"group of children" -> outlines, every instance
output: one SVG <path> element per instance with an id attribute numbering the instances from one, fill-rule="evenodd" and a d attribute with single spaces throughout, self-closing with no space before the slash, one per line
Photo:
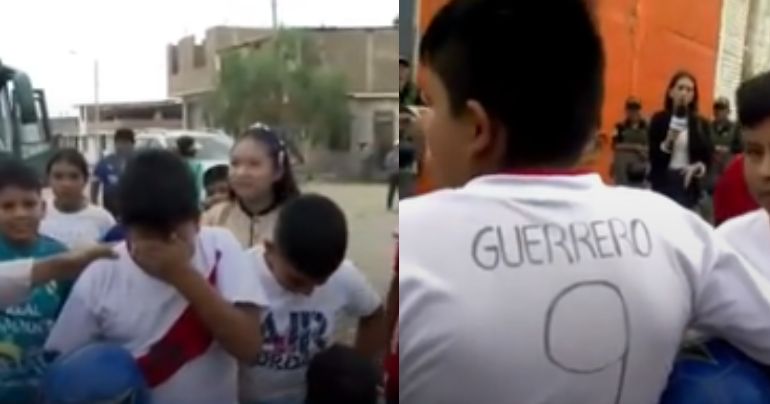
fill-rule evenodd
<path id="1" fill-rule="evenodd" d="M 267 127 L 256 127 L 239 137 L 232 150 L 230 167 L 212 169 L 204 175 L 207 198 L 202 209 L 194 176 L 183 158 L 168 150 L 137 151 L 127 162 L 114 195 L 119 210 L 119 224 L 106 210 L 90 204 L 84 193 L 89 177 L 88 164 L 77 150 L 60 150 L 47 166 L 48 181 L 54 193 L 53 201 L 43 201 L 41 182 L 30 168 L 15 160 L 0 161 L 0 260 L 51 255 L 109 240 L 125 239 L 114 247 L 116 258 L 93 262 L 73 284 L 54 282 L 33 289 L 27 300 L 0 313 L 0 403 L 33 403 L 42 395 L 38 383 L 53 359 L 96 343 L 109 342 L 130 351 L 152 392 L 153 404 L 222 404 L 376 403 L 380 376 L 375 363 L 386 348 L 385 315 L 381 300 L 356 266 L 346 258 L 349 237 L 345 214 L 333 201 L 321 195 L 299 194 L 282 138 Z M 359 319 L 354 348 L 334 344 L 336 324 L 343 313 Z"/>

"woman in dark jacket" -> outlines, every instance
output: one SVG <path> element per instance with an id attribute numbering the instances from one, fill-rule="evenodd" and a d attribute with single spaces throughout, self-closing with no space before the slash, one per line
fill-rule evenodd
<path id="1" fill-rule="evenodd" d="M 665 110 L 657 113 L 651 119 L 649 130 L 650 181 L 652 189 L 671 198 L 686 208 L 693 209 L 697 204 L 702 193 L 701 182 L 706 176 L 713 154 L 709 122 L 698 114 L 698 93 L 697 82 L 692 74 L 683 71 L 675 74 L 669 84 L 665 97 Z"/>

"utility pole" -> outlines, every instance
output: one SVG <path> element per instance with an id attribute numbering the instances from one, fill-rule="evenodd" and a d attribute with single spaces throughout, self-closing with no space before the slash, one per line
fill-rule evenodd
<path id="1" fill-rule="evenodd" d="M 279 27 L 278 12 L 278 0 L 271 0 L 271 4 L 272 24 L 272 28 L 277 31 Z"/>
<path id="2" fill-rule="evenodd" d="M 95 109 L 94 118 L 94 127 L 98 133 L 99 129 L 101 116 L 100 109 L 100 90 L 99 63 L 98 59 L 94 59 L 94 105 Z"/>

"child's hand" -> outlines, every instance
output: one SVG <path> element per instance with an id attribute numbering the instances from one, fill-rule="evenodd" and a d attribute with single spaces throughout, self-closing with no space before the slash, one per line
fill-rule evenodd
<path id="1" fill-rule="evenodd" d="M 178 235 L 174 234 L 166 240 L 155 238 L 133 238 L 129 246 L 129 250 L 132 257 L 143 271 L 151 276 L 173 285 L 183 276 L 190 272 L 190 261 L 194 253 L 194 246 L 189 242 Z"/>

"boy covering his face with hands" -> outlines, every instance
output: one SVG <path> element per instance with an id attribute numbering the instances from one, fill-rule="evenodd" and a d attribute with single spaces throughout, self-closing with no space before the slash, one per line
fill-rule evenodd
<path id="1" fill-rule="evenodd" d="M 96 341 L 119 343 L 135 356 L 153 392 L 153 401 L 159 404 L 191 403 L 235 403 L 237 399 L 237 362 L 252 362 L 257 359 L 261 348 L 260 323 L 260 308 L 266 306 L 264 293 L 237 240 L 226 230 L 198 227 L 199 211 L 195 181 L 183 159 L 167 151 L 153 150 L 138 154 L 129 162 L 121 182 L 119 193 L 123 223 L 127 230 L 127 241 L 116 248 L 119 259 L 94 263 L 79 279 L 47 343 L 47 348 L 64 354 Z"/>

